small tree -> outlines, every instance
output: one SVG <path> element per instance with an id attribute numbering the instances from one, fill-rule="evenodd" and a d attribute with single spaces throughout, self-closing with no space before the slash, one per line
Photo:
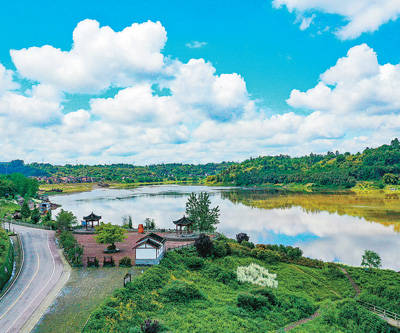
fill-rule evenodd
<path id="1" fill-rule="evenodd" d="M 125 232 L 125 230 L 119 226 L 108 223 L 106 224 L 102 223 L 101 225 L 96 227 L 96 234 L 95 238 L 97 243 L 104 244 L 110 244 L 107 248 L 107 250 L 111 251 L 115 251 L 116 249 L 115 242 L 121 242 L 128 237 L 126 236 Z"/>
<path id="2" fill-rule="evenodd" d="M 153 321 L 149 319 L 148 318 L 141 326 L 141 331 L 144 333 L 156 333 L 160 332 L 160 327 L 159 322 L 155 320 Z"/>
<path id="3" fill-rule="evenodd" d="M 128 220 L 128 225 L 129 229 L 132 229 L 133 227 L 132 217 L 129 215 Z"/>
<path id="4" fill-rule="evenodd" d="M 35 208 L 31 213 L 31 221 L 35 224 L 37 224 L 40 220 L 40 212 L 38 208 Z"/>
<path id="5" fill-rule="evenodd" d="M 399 177 L 397 175 L 390 173 L 385 173 L 382 179 L 385 184 L 395 185 L 399 184 Z"/>
<path id="6" fill-rule="evenodd" d="M 65 211 L 62 209 L 59 213 L 56 218 L 56 225 L 57 229 L 62 230 L 67 230 L 72 227 L 72 225 L 77 223 L 77 219 L 73 214 L 72 212 Z"/>
<path id="7" fill-rule="evenodd" d="M 213 242 L 209 236 L 201 233 L 198 239 L 196 239 L 195 244 L 194 244 L 197 251 L 200 256 L 205 257 L 210 256 L 213 252 Z"/>
<path id="8" fill-rule="evenodd" d="M 369 269 L 374 268 L 379 268 L 381 265 L 381 259 L 379 255 L 375 252 L 370 250 L 365 250 L 364 254 L 362 257 L 362 261 L 361 266 L 368 267 Z"/>
<path id="9" fill-rule="evenodd" d="M 29 208 L 27 200 L 24 200 L 23 204 L 21 208 L 21 215 L 24 220 L 30 217 L 31 216 L 31 212 Z"/>
<path id="10" fill-rule="evenodd" d="M 249 236 L 245 233 L 240 233 L 236 235 L 237 242 L 240 243 L 243 241 L 249 241 Z"/>
<path id="11" fill-rule="evenodd" d="M 156 226 L 155 224 L 155 220 L 151 218 L 146 218 L 144 222 L 145 222 L 145 229 L 150 230 L 154 230 Z"/>
<path id="12" fill-rule="evenodd" d="M 205 192 L 202 192 L 197 195 L 195 193 L 191 193 L 186 203 L 186 213 L 189 219 L 193 221 L 193 226 L 195 230 L 203 231 L 212 232 L 216 230 L 216 226 L 219 222 L 219 207 L 210 208 L 211 202 L 209 198 L 209 194 Z"/>

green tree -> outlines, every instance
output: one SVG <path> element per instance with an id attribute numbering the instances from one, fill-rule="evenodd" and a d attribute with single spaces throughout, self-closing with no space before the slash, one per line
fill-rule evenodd
<path id="1" fill-rule="evenodd" d="M 96 227 L 96 234 L 95 239 L 97 243 L 104 244 L 111 244 L 107 249 L 111 251 L 115 250 L 116 249 L 115 242 L 120 242 L 124 241 L 127 237 L 124 229 L 119 226 L 115 225 L 113 225 L 110 223 L 101 223 L 101 225 Z"/>
<path id="2" fill-rule="evenodd" d="M 145 222 L 145 229 L 150 230 L 154 230 L 156 226 L 155 221 L 153 218 L 146 218 L 144 222 Z"/>
<path id="3" fill-rule="evenodd" d="M 398 176 L 391 173 L 386 173 L 386 175 L 385 173 L 382 179 L 385 184 L 395 185 L 399 184 L 399 178 Z"/>
<path id="4" fill-rule="evenodd" d="M 23 219 L 26 219 L 30 217 L 31 216 L 31 212 L 28 205 L 28 200 L 24 200 L 24 202 L 21 208 L 21 215 Z"/>
<path id="5" fill-rule="evenodd" d="M 56 217 L 56 225 L 57 229 L 62 230 L 68 230 L 73 224 L 77 223 L 77 219 L 72 212 L 65 211 L 62 209 L 58 214 Z"/>
<path id="6" fill-rule="evenodd" d="M 31 221 L 35 224 L 37 224 L 40 220 L 40 212 L 38 208 L 34 208 L 31 213 Z"/>
<path id="7" fill-rule="evenodd" d="M 204 232 L 212 232 L 216 230 L 216 226 L 219 222 L 219 207 L 210 208 L 211 203 L 209 198 L 209 194 L 205 192 L 202 192 L 197 195 L 195 193 L 191 193 L 186 203 L 186 213 L 191 220 L 193 221 L 194 225 L 194 229 Z"/>
<path id="8" fill-rule="evenodd" d="M 364 254 L 362 257 L 362 261 L 361 266 L 368 267 L 369 269 L 374 268 L 379 268 L 381 265 L 381 259 L 379 255 L 375 252 L 370 250 L 365 250 Z"/>

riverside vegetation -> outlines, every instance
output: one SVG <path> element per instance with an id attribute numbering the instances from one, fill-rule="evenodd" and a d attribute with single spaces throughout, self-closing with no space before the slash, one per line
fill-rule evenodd
<path id="1" fill-rule="evenodd" d="M 188 248 L 168 252 L 159 266 L 152 267 L 136 278 L 124 288 L 115 290 L 113 296 L 105 300 L 101 306 L 92 313 L 83 332 L 266 332 L 276 330 L 285 326 L 292 322 L 311 316 L 318 308 L 322 315 L 309 323 L 317 332 L 398 332 L 374 314 L 364 309 L 354 300 L 355 292 L 349 281 L 336 265 L 303 257 L 301 250 L 297 248 L 273 245 L 255 245 L 245 240 L 235 241 L 222 236 L 211 242 L 203 240 L 197 243 L 196 248 Z M 348 267 L 349 271 L 363 289 L 362 298 L 368 297 L 370 303 L 383 294 L 389 304 L 394 295 L 398 295 L 400 290 L 400 278 L 396 272 L 382 270 L 367 270 Z M 371 290 L 377 281 L 381 281 L 384 287 Z M 385 284 L 384 280 L 389 280 L 392 284 Z"/>
<path id="2" fill-rule="evenodd" d="M 63 166 L 40 163 L 33 163 L 25 165 L 22 161 L 16 161 L 0 163 L 0 173 L 20 172 L 26 175 L 40 176 L 71 177 L 91 177 L 105 181 L 123 184 L 157 183 L 190 181 L 196 183 L 217 184 L 243 186 L 266 185 L 266 184 L 283 185 L 290 189 L 296 190 L 341 189 L 351 188 L 360 182 L 368 182 L 369 189 L 382 189 L 387 185 L 394 186 L 399 184 L 400 164 L 400 143 L 398 139 L 393 139 L 389 145 L 385 145 L 375 148 L 367 148 L 357 154 L 334 152 L 329 152 L 325 154 L 315 154 L 299 157 L 291 157 L 286 155 L 268 156 L 251 158 L 240 163 L 231 162 L 211 163 L 200 165 L 175 163 L 140 166 L 128 164 L 94 165 L 72 165 L 68 164 Z M 302 186 L 293 186 L 295 184 Z"/>

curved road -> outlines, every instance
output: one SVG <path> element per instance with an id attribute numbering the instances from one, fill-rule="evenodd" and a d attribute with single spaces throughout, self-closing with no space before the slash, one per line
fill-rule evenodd
<path id="1" fill-rule="evenodd" d="M 29 320 L 36 310 L 46 297 L 56 286 L 63 273 L 64 269 L 63 263 L 56 248 L 54 240 L 54 231 L 43 230 L 30 228 L 17 225 L 13 225 L 15 231 L 19 233 L 21 237 L 24 254 L 24 263 L 20 275 L 6 295 L 0 301 L 0 329 L 1 333 L 16 332 L 22 332 L 25 323 Z"/>

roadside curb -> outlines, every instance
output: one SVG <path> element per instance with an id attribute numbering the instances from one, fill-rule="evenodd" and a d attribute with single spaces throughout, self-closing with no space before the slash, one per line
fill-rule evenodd
<path id="1" fill-rule="evenodd" d="M 21 332 L 26 333 L 31 332 L 46 312 L 47 310 L 57 298 L 60 292 L 69 279 L 71 271 L 71 267 L 65 258 L 62 249 L 56 249 L 60 257 L 63 264 L 63 271 L 59 279 L 56 284 L 46 297 L 45 297 L 41 303 L 21 329 Z M 55 243 L 54 238 L 52 241 Z"/>

